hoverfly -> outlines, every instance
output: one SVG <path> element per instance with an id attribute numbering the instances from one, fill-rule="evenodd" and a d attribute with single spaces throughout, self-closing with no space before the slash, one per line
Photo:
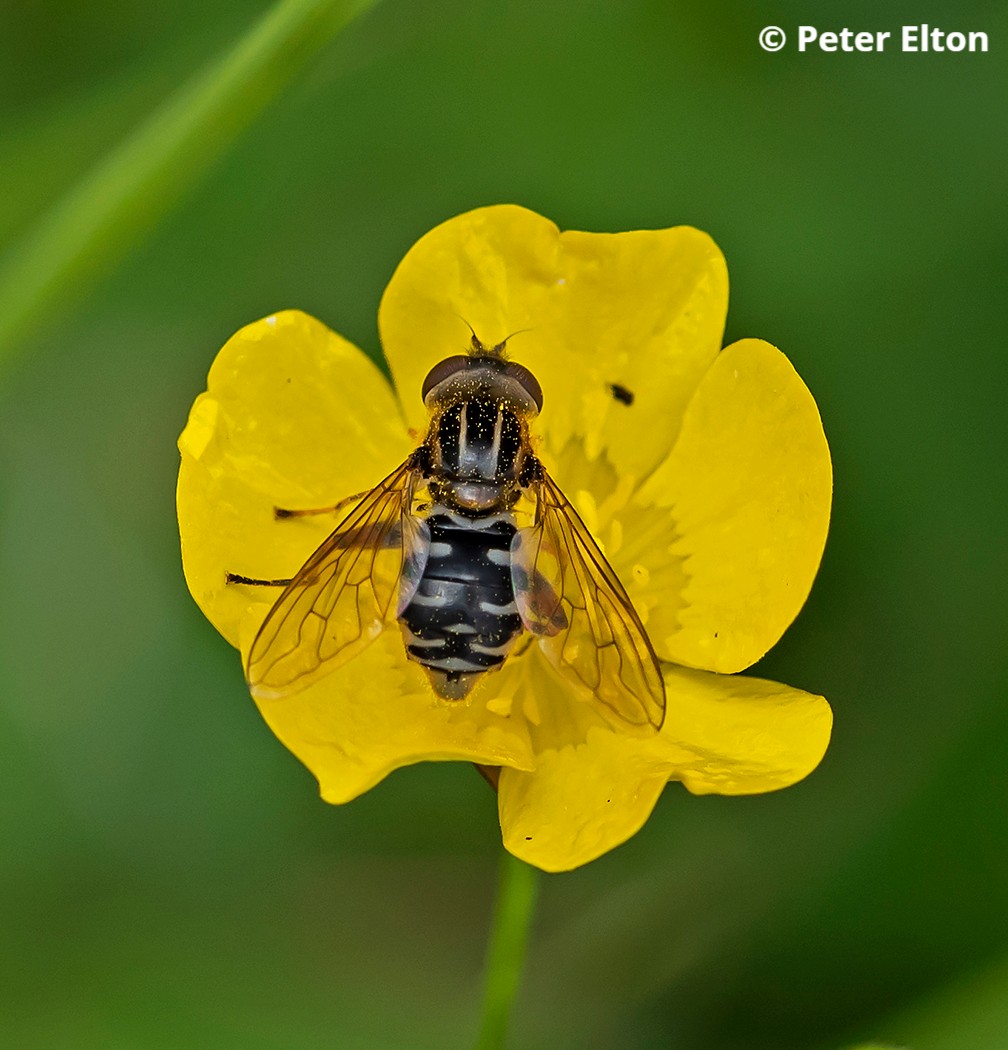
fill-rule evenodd
<path id="1" fill-rule="evenodd" d="M 474 333 L 469 352 L 444 359 L 428 373 L 421 392 L 431 420 L 425 438 L 404 463 L 355 502 L 349 512 L 291 580 L 263 581 L 228 573 L 229 582 L 286 585 L 261 626 L 248 655 L 245 675 L 256 698 L 274 698 L 300 691 L 351 659 L 388 627 L 399 624 L 407 656 L 424 667 L 439 698 L 461 701 L 481 678 L 500 666 L 522 644 L 537 641 L 555 667 L 626 725 L 660 729 L 665 711 L 664 685 L 656 654 L 625 590 L 583 522 L 534 453 L 529 428 L 544 404 L 540 384 L 527 368 L 504 357 L 505 342 L 486 349 Z M 314 512 L 276 511 L 278 517 Z"/>

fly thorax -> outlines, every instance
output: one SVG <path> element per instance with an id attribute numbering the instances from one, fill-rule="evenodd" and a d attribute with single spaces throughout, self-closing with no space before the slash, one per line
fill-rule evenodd
<path id="1" fill-rule="evenodd" d="M 514 481 L 517 476 L 522 445 L 522 422 L 507 403 L 478 396 L 469 399 L 457 401 L 443 410 L 436 422 L 435 467 L 447 480 L 479 486 L 489 484 L 497 486 Z"/>

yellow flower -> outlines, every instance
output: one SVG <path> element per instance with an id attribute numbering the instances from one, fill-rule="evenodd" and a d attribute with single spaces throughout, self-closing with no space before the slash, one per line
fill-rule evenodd
<path id="1" fill-rule="evenodd" d="M 669 779 L 695 793 L 748 794 L 789 786 L 816 767 L 828 743 L 832 717 L 825 699 L 783 685 L 737 675 L 776 643 L 807 598 L 825 544 L 831 496 L 831 464 L 815 402 L 785 357 L 768 343 L 749 338 L 720 349 L 727 304 L 727 275 L 722 255 L 707 235 L 688 227 L 607 235 L 565 231 L 525 208 L 496 206 L 465 213 L 433 229 L 408 252 L 386 289 L 379 312 L 380 332 L 394 387 L 361 351 L 311 317 L 291 310 L 244 327 L 221 349 L 182 435 L 178 503 L 184 569 L 191 592 L 211 622 L 245 656 L 278 591 L 225 583 L 225 572 L 274 579 L 293 575 L 336 524 L 330 515 L 275 521 L 273 507 L 322 507 L 374 485 L 405 459 L 427 427 L 420 385 L 435 362 L 466 349 L 465 319 L 488 346 L 517 331 L 508 353 L 536 375 L 544 392 L 544 410 L 534 426 L 537 454 L 591 529 L 636 606 L 662 664 L 668 704 L 664 726 L 649 736 L 623 731 L 581 698 L 532 644 L 487 675 L 466 701 L 437 699 L 420 665 L 406 659 L 399 630 L 387 630 L 351 661 L 297 695 L 256 701 L 273 732 L 317 777 L 323 799 L 340 804 L 366 791 L 397 767 L 423 760 L 464 760 L 500 769 L 498 791 L 503 843 L 513 854 L 548 871 L 575 868 L 623 842 L 641 827 Z"/>

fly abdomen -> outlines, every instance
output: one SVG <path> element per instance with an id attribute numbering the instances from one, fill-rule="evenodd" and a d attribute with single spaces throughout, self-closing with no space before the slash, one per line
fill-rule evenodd
<path id="1" fill-rule="evenodd" d="M 434 673 L 436 687 L 442 678 L 449 684 L 458 682 L 462 676 L 476 675 L 501 664 L 522 629 L 514 595 L 510 565 L 510 544 L 516 528 L 504 515 L 488 519 L 464 519 L 437 511 L 425 520 L 430 532 L 429 557 L 416 590 L 400 617 L 408 654 Z M 445 689 L 445 696 L 464 695 L 465 691 Z"/>

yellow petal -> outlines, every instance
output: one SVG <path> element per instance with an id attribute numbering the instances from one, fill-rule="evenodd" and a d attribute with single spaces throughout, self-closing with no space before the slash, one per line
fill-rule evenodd
<path id="1" fill-rule="evenodd" d="M 638 478 L 656 465 L 672 445 L 686 402 L 719 349 L 727 304 L 727 277 L 722 256 L 708 236 L 689 227 L 610 234 L 563 232 L 538 214 L 510 204 L 473 210 L 441 224 L 418 241 L 396 269 L 382 300 L 378 321 L 385 351 L 409 424 L 420 429 L 427 419 L 419 393 L 427 371 L 442 358 L 466 351 L 470 336 L 463 317 L 487 346 L 521 330 L 508 345 L 509 356 L 530 368 L 543 386 L 544 410 L 536 431 L 544 436 L 548 463 L 565 489 L 581 486 L 576 475 L 565 476 L 563 452 L 572 436 L 583 441 L 592 459 L 604 450 L 619 473 Z M 629 406 L 613 397 L 613 383 L 628 391 L 633 400 Z"/>
<path id="2" fill-rule="evenodd" d="M 208 391 L 197 398 L 179 442 L 182 459 L 176 495 L 185 575 L 194 598 L 217 629 L 234 645 L 261 621 L 279 593 L 278 589 L 225 584 L 226 571 L 257 578 L 290 578 L 337 523 L 334 514 L 275 521 L 273 507 L 304 508 L 326 506 L 380 481 L 412 448 L 388 381 L 363 353 L 315 319 L 296 311 L 286 311 L 242 328 L 219 352 L 208 377 Z"/>
<path id="3" fill-rule="evenodd" d="M 692 793 L 750 794 L 773 790 L 795 783 L 816 767 L 826 749 L 831 727 L 831 712 L 825 699 L 769 681 L 682 669 L 668 665 L 663 668 L 668 700 L 666 721 L 660 733 L 649 739 L 627 736 L 594 716 L 571 696 L 567 721 L 576 720 L 581 732 L 550 740 L 543 730 L 533 734 L 537 761 L 535 770 L 503 769 L 499 781 L 499 811 L 505 847 L 518 857 L 547 871 L 567 870 L 588 862 L 627 840 L 645 823 L 668 779 L 681 780 Z"/>
<path id="4" fill-rule="evenodd" d="M 612 558 L 642 616 L 659 656 L 684 665 L 732 673 L 750 666 L 770 649 L 796 616 L 808 594 L 821 559 L 829 521 L 832 481 L 829 451 L 814 399 L 782 353 L 759 340 L 744 340 L 724 349 L 703 379 L 687 409 L 679 438 L 671 454 L 637 493 L 621 522 L 626 544 Z"/>
<path id="5" fill-rule="evenodd" d="M 556 750 L 537 750 L 537 764 L 534 772 L 502 768 L 498 785 L 500 820 L 504 846 L 515 856 L 546 871 L 566 871 L 585 864 L 621 844 L 638 831 L 650 815 L 668 779 L 655 764 L 644 761 L 646 753 L 634 753 L 633 741 L 599 724 L 589 728 L 583 742 Z"/>
<path id="6" fill-rule="evenodd" d="M 274 733 L 316 776 L 324 800 L 342 804 L 369 789 L 395 768 L 425 760 L 464 760 L 486 765 L 532 768 L 534 760 L 524 723 L 465 702 L 447 702 L 436 699 L 420 666 L 406 659 L 399 631 L 391 629 L 343 667 L 302 692 L 281 699 L 258 701 L 258 706 Z M 475 777 L 473 790 L 481 790 Z"/>
<path id="7" fill-rule="evenodd" d="M 786 787 L 807 776 L 820 763 L 830 739 L 832 713 L 826 699 L 776 682 L 739 675 L 721 675 L 667 665 L 663 668 L 667 695 L 666 723 L 655 742 L 655 754 L 670 779 L 679 780 L 694 794 L 716 793 L 726 795 L 756 794 Z"/>

